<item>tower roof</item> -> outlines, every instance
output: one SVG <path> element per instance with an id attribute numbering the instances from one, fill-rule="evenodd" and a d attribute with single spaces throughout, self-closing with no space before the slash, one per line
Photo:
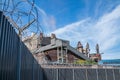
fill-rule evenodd
<path id="1" fill-rule="evenodd" d="M 89 49 L 89 43 L 87 41 L 86 48 Z"/>
<path id="2" fill-rule="evenodd" d="M 77 45 L 77 48 L 83 48 L 83 46 L 80 41 L 79 41 Z"/>
<path id="3" fill-rule="evenodd" d="M 96 45 L 96 49 L 99 49 L 99 45 L 97 43 Z"/>
<path id="4" fill-rule="evenodd" d="M 96 53 L 99 53 L 99 46 L 100 45 L 96 44 Z"/>

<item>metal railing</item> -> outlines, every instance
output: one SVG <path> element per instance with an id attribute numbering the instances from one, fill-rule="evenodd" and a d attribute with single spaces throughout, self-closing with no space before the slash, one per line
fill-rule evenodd
<path id="1" fill-rule="evenodd" d="M 40 67 L 47 68 L 98 68 L 103 69 L 101 68 L 106 69 L 120 69 L 120 66 L 108 65 L 104 65 L 90 64 L 85 64 L 87 65 L 83 64 L 79 64 L 65 63 L 61 64 L 57 63 L 44 63 L 40 64 L 42 66 Z"/>

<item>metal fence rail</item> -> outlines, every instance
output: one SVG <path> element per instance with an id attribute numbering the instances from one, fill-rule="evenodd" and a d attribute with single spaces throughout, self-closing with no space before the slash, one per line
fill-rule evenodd
<path id="1" fill-rule="evenodd" d="M 83 68 L 44 68 L 43 71 L 44 75 L 43 80 L 119 80 L 120 78 L 120 69 L 97 69 Z"/>
<path id="2" fill-rule="evenodd" d="M 42 66 L 40 67 L 47 68 L 89 68 L 93 69 L 91 68 L 104 69 L 120 69 L 120 66 L 116 66 L 112 65 L 114 66 L 110 65 L 99 65 L 95 64 L 97 65 L 93 64 L 87 64 L 89 65 L 80 64 L 73 64 L 67 63 L 63 64 L 55 63 L 44 63 L 40 64 Z"/>
<path id="3" fill-rule="evenodd" d="M 14 29 L 10 23 L 6 18 L 0 10 L 0 80 L 43 80 L 42 78 L 43 74 L 42 76 L 42 71 L 41 67 L 34 58 L 33 56 L 24 44 L 19 38 Z"/>

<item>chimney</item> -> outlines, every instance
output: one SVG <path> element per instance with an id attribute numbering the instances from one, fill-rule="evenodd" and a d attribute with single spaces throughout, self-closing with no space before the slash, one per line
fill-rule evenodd
<path id="1" fill-rule="evenodd" d="M 52 33 L 51 36 L 51 45 L 55 45 L 56 43 L 56 35 Z"/>
<path id="2" fill-rule="evenodd" d="M 56 35 L 52 33 L 51 35 L 51 39 L 57 38 L 56 37 Z"/>
<path id="3" fill-rule="evenodd" d="M 43 33 L 40 33 L 40 39 L 44 38 L 43 37 Z"/>
<path id="4" fill-rule="evenodd" d="M 37 48 L 38 48 L 42 45 L 41 44 L 43 37 L 43 33 L 39 33 L 41 34 L 38 36 L 37 44 Z"/>

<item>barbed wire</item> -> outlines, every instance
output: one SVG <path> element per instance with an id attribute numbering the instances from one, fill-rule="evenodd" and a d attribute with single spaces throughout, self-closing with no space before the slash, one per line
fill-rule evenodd
<path id="1" fill-rule="evenodd" d="M 45 32 L 44 31 L 41 25 L 40 21 L 39 16 L 41 16 L 38 11 L 37 7 L 35 5 L 35 0 L 17 0 L 19 1 L 13 0 L 4 0 L 0 5 L 2 6 L 2 10 L 4 14 L 8 17 L 15 23 L 16 23 L 16 24 L 18 28 L 15 28 L 17 33 L 24 27 L 22 26 L 28 25 L 26 24 L 30 24 L 30 25 L 25 28 L 26 29 L 21 32 L 22 39 L 23 38 L 29 36 L 31 35 L 24 35 L 26 34 L 26 30 L 28 31 L 27 33 L 29 34 L 33 33 L 37 34 L 41 32 Z M 31 25 L 30 22 L 32 21 L 30 20 L 35 20 Z M 16 25 L 11 24 L 14 26 Z"/>

